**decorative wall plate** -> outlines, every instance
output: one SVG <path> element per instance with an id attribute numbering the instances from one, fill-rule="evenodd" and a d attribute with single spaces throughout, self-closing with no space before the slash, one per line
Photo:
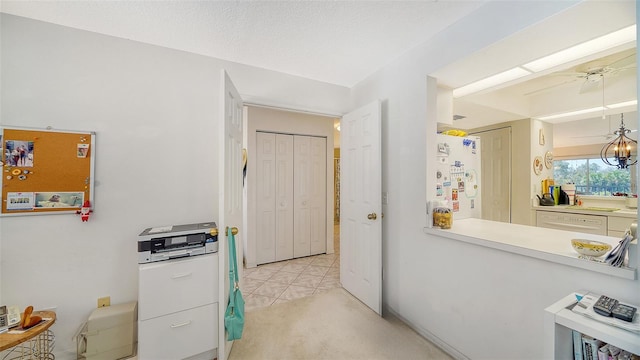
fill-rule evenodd
<path id="1" fill-rule="evenodd" d="M 533 165 L 534 173 L 537 175 L 541 174 L 541 173 L 543 169 L 543 159 L 541 156 L 537 156 L 534 158 Z"/>
<path id="2" fill-rule="evenodd" d="M 547 169 L 551 169 L 553 165 L 553 155 L 551 151 L 547 151 L 545 154 L 544 161 L 545 166 Z"/>

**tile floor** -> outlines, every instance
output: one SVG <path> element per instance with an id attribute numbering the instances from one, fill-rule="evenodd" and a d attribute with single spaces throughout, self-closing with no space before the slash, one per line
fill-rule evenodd
<path id="1" fill-rule="evenodd" d="M 244 269 L 243 278 L 244 282 L 242 291 L 245 302 L 246 311 L 292 300 L 326 291 L 340 286 L 340 265 L 339 254 L 324 254 L 261 265 L 255 268 Z"/>
<path id="2" fill-rule="evenodd" d="M 260 265 L 254 268 L 244 268 L 242 293 L 245 301 L 245 310 L 247 311 L 320 293 L 340 286 L 339 226 L 334 227 L 334 254 L 325 254 Z"/>

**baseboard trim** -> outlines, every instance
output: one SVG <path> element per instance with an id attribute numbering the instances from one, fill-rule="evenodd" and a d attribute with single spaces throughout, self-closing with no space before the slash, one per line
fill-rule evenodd
<path id="1" fill-rule="evenodd" d="M 386 305 L 383 309 L 385 313 L 388 313 L 395 317 L 399 319 L 403 322 L 413 330 L 426 339 L 457 360 L 471 360 L 469 358 L 455 348 L 450 345 L 432 333 L 418 326 L 405 318 L 391 308 Z"/>

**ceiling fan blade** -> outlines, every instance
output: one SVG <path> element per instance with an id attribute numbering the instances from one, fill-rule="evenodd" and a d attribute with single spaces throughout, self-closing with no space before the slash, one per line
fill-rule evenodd
<path id="1" fill-rule="evenodd" d="M 552 90 L 561 86 L 572 83 L 578 80 L 578 78 L 572 80 L 566 81 L 556 84 L 542 88 L 534 90 L 524 94 L 524 96 L 534 95 L 537 94 Z"/>
<path id="2" fill-rule="evenodd" d="M 606 66 L 610 68 L 617 69 L 631 67 L 636 67 L 636 55 L 635 53 L 628 56 L 614 62 Z"/>
<path id="3" fill-rule="evenodd" d="M 588 79 L 583 82 L 583 83 L 579 91 L 580 95 L 581 94 L 593 91 L 599 89 L 602 83 L 601 79 L 597 81 L 592 81 Z"/>
<path id="4" fill-rule="evenodd" d="M 555 72 L 548 75 L 553 76 L 572 76 L 585 77 L 589 74 L 585 72 L 573 71 L 558 71 L 560 72 Z"/>

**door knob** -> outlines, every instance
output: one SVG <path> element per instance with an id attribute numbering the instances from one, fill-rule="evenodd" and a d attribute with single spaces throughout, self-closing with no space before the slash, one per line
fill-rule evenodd
<path id="1" fill-rule="evenodd" d="M 232 227 L 231 229 L 232 235 L 237 235 L 238 232 L 238 228 L 236 227 Z M 225 232 L 225 236 L 227 236 L 229 227 L 226 227 Z"/>
<path id="2" fill-rule="evenodd" d="M 376 220 L 377 218 L 377 214 L 375 213 L 370 213 L 372 214 L 368 214 L 367 217 L 370 220 Z"/>

